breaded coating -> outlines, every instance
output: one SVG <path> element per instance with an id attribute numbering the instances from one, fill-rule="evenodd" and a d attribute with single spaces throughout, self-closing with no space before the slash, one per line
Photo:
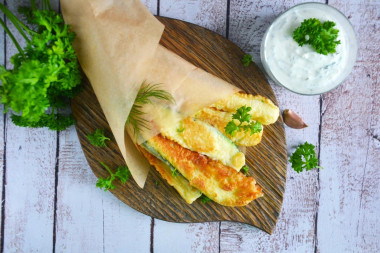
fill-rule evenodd
<path id="1" fill-rule="evenodd" d="M 248 177 L 230 167 L 226 166 L 219 162 L 211 159 L 206 156 L 185 148 L 161 135 L 157 135 L 149 140 L 148 144 L 156 150 L 161 156 L 172 164 L 190 183 L 190 185 L 198 189 L 212 200 L 222 205 L 229 206 L 243 206 L 257 198 L 263 196 L 262 189 L 256 185 L 256 181 L 252 177 Z"/>
<path id="2" fill-rule="evenodd" d="M 242 146 L 254 146 L 260 143 L 262 137 L 263 131 L 251 135 L 250 131 L 246 132 L 242 130 L 234 134 L 234 136 L 230 136 L 225 133 L 225 127 L 232 119 L 232 112 L 227 112 L 219 111 L 214 108 L 206 108 L 201 111 L 195 115 L 195 119 L 196 118 L 205 122 L 217 128 L 221 132 L 225 135 L 237 145 Z"/>
<path id="3" fill-rule="evenodd" d="M 139 147 L 140 150 L 147 159 L 151 165 L 153 165 L 163 178 L 167 181 L 169 185 L 173 186 L 186 202 L 190 204 L 202 195 L 200 191 L 190 185 L 189 181 L 185 179 L 182 175 L 178 174 L 174 176 L 169 166 L 151 154 L 143 148 Z"/>
<path id="4" fill-rule="evenodd" d="M 258 95 L 254 96 L 250 94 L 240 93 L 233 94 L 233 95 L 210 106 L 215 108 L 218 110 L 222 111 L 235 113 L 237 109 L 245 105 L 253 109 L 248 113 L 252 115 L 251 120 L 255 120 L 265 125 L 272 124 L 276 122 L 279 116 L 279 108 L 275 105 L 274 105 L 272 101 L 262 96 Z"/>
<path id="5" fill-rule="evenodd" d="M 219 161 L 226 165 L 231 167 L 238 171 L 245 165 L 245 156 L 232 141 L 216 128 L 205 122 L 189 117 L 175 125 L 171 125 L 161 129 L 161 134 L 165 137 L 181 145 L 181 146 L 196 152 L 206 155 L 211 158 Z"/>

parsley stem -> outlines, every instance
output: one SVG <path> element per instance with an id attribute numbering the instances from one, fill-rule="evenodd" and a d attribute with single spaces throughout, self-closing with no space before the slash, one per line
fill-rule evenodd
<path id="1" fill-rule="evenodd" d="M 34 11 L 35 10 L 37 9 L 36 5 L 35 0 L 31 0 L 31 7 Z"/>
<path id="2" fill-rule="evenodd" d="M 24 59 L 25 57 L 25 55 L 21 47 L 17 41 L 14 36 L 6 25 L 2 19 L 0 19 L 0 24 L 4 29 L 5 31 L 11 39 L 18 50 L 23 57 Z"/>
<path id="3" fill-rule="evenodd" d="M 0 3 L 0 9 L 6 16 L 14 25 L 19 32 L 28 43 L 30 40 L 27 36 L 23 30 L 23 29 L 29 33 L 33 32 L 32 31 L 16 17 L 13 13 L 9 11 L 9 9 L 4 6 L 4 5 Z M 16 46 L 17 48 L 17 45 Z"/>
<path id="4" fill-rule="evenodd" d="M 101 162 L 100 162 L 102 166 L 103 164 L 104 169 L 105 167 L 106 169 L 112 177 L 113 175 L 113 173 L 110 169 L 105 163 Z"/>

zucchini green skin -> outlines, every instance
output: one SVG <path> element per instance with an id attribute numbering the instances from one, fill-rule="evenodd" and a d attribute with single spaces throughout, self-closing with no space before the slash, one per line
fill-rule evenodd
<path id="1" fill-rule="evenodd" d="M 238 172 L 245 163 L 245 156 L 238 148 L 235 143 L 216 128 L 201 120 L 187 118 L 176 125 L 171 125 L 161 129 L 161 134 L 165 137 L 177 143 L 185 148 L 207 156 L 212 159 L 219 161 L 225 165 L 233 168 Z M 199 135 L 205 137 L 200 141 Z M 180 131 L 177 129 L 183 129 Z"/>
<path id="2" fill-rule="evenodd" d="M 174 172 L 179 175 L 182 176 L 178 171 L 169 161 L 162 157 L 160 153 L 153 147 L 149 145 L 147 141 L 141 144 L 141 145 L 144 149 L 157 158 L 168 166 L 169 166 L 172 172 L 176 171 Z"/>

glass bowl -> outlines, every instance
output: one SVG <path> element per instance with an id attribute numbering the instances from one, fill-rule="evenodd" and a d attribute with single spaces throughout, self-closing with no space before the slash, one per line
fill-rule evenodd
<path id="1" fill-rule="evenodd" d="M 266 32 L 262 40 L 260 54 L 263 66 L 267 74 L 275 83 L 284 87 L 293 92 L 304 95 L 316 95 L 325 93 L 339 86 L 351 72 L 356 60 L 358 46 L 355 32 L 349 20 L 338 10 L 328 5 L 319 3 L 304 3 L 292 7 L 275 19 Z M 335 28 L 339 30 L 338 39 L 342 43 L 336 46 L 336 53 L 325 55 L 319 54 L 313 50 L 310 45 L 299 46 L 297 42 L 292 38 L 292 34 L 295 29 L 300 26 L 302 21 L 310 18 L 316 18 L 323 22 L 330 20 L 336 23 Z"/>

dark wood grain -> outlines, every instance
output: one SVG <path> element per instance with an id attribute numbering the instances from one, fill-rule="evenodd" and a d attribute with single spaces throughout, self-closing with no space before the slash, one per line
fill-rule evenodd
<path id="1" fill-rule="evenodd" d="M 286 176 L 286 166 L 287 160 L 285 134 L 281 117 L 275 124 L 265 127 L 263 139 L 259 145 L 247 149 L 246 159 L 248 165 L 251 169 L 250 173 L 264 190 L 265 196 L 244 207 L 230 208 L 214 203 L 203 204 L 199 200 L 190 205 L 185 202 L 174 189 L 167 184 L 153 168 L 150 173 L 144 189 L 140 189 L 132 179 L 125 186 L 116 181 L 116 189 L 111 192 L 129 206 L 145 214 L 165 221 L 182 222 L 235 221 L 253 225 L 269 233 L 273 231 L 282 205 Z M 245 68 L 241 62 L 244 52 L 231 42 L 219 35 L 202 27 L 181 21 L 162 17 L 157 17 L 166 27 L 160 43 L 195 65 L 243 89 L 248 93 L 264 95 L 277 104 L 276 98 L 264 75 L 255 64 Z M 98 128 L 105 129 L 108 136 L 113 136 L 89 83 L 85 80 L 83 92 L 73 100 L 72 105 L 73 112 L 77 122 L 76 126 L 79 138 L 86 157 L 93 171 L 97 177 L 107 177 L 108 173 L 98 162 L 102 161 L 114 168 L 125 163 L 114 140 L 105 148 L 97 148 L 91 145 L 85 136 Z"/>

